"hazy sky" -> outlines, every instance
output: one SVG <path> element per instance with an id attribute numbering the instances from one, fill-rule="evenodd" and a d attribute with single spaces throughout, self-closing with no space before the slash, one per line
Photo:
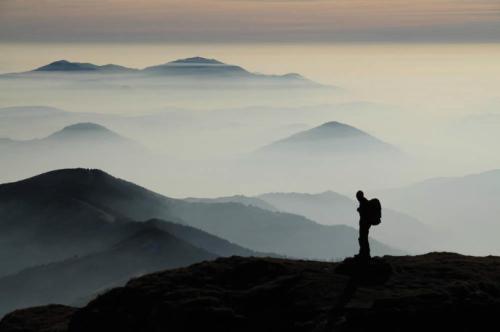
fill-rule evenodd
<path id="1" fill-rule="evenodd" d="M 167 42 L 318 42 L 342 41 L 369 42 L 391 41 L 421 42 L 500 42 L 500 0 L 270 0 L 49 0 L 0 0 L 0 41 L 9 42 Z"/>

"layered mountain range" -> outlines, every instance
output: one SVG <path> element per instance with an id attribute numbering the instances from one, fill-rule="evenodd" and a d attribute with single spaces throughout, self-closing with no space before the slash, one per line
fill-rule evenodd
<path id="1" fill-rule="evenodd" d="M 214 202 L 236 202 L 273 211 L 278 211 L 300 215 L 324 225 L 357 225 L 357 215 L 356 208 L 359 203 L 344 195 L 331 191 L 312 194 L 291 192 L 267 193 L 252 197 L 239 195 L 207 199 L 188 198 L 189 201 Z M 372 227 L 371 233 L 374 238 L 397 248 L 404 248 L 413 253 L 426 252 L 438 242 L 434 229 L 407 214 L 401 213 L 384 206 L 382 212 L 382 227 Z M 384 205 L 385 201 L 381 198 Z"/>
<path id="2" fill-rule="evenodd" d="M 66 169 L 54 171 L 21 181 L 0 185 L 0 258 L 3 262 L 0 271 L 0 289 L 5 296 L 0 301 L 0 312 L 4 313 L 15 308 L 51 303 L 72 304 L 84 303 L 103 290 L 119 285 L 132 277 L 162 269 L 182 266 L 217 257 L 234 255 L 249 256 L 277 255 L 304 258 L 337 259 L 354 254 L 357 248 L 357 230 L 344 225 L 324 226 L 298 215 L 271 211 L 234 202 L 220 203 L 191 202 L 165 197 L 126 181 L 118 179 L 98 170 Z M 396 253 L 400 251 L 373 240 L 373 254 Z"/>

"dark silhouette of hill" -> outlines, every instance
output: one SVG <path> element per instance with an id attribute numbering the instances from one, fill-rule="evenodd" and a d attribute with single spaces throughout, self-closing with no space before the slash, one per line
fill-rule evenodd
<path id="1" fill-rule="evenodd" d="M 356 251 L 357 229 L 345 226 L 324 226 L 297 215 L 273 212 L 236 203 L 192 203 L 162 196 L 131 183 L 113 177 L 99 170 L 67 169 L 47 173 L 18 182 L 0 185 L 0 258 L 6 263 L 1 266 L 0 275 L 12 273 L 28 266 L 37 265 L 64 259 L 73 255 L 81 255 L 106 249 L 110 243 L 122 239 L 123 223 L 154 218 L 181 222 L 255 251 L 273 253 L 290 256 L 329 259 L 349 256 Z M 373 249 L 376 254 L 399 252 L 373 240 Z"/>
<path id="2" fill-rule="evenodd" d="M 259 195 L 258 198 L 272 205 L 280 211 L 302 215 L 310 219 L 326 225 L 339 224 L 356 225 L 358 221 L 354 213 L 358 203 L 348 197 L 332 191 L 327 191 L 317 194 L 295 193 L 270 193 Z M 383 206 L 382 219 L 384 224 L 380 227 L 372 228 L 372 236 L 390 245 L 412 251 L 418 253 L 424 251 L 432 245 L 436 245 L 437 237 L 429 227 L 418 220 L 410 216 L 390 209 Z"/>
<path id="3" fill-rule="evenodd" d="M 138 224 L 140 229 L 128 237 L 102 251 L 68 259 L 63 261 L 26 269 L 16 274 L 0 278 L 0 293 L 4 296 L 0 303 L 0 315 L 14 309 L 51 303 L 72 304 L 83 298 L 123 284 L 132 277 L 164 269 L 186 266 L 200 261 L 213 259 L 218 256 L 148 224 Z"/>
<path id="4" fill-rule="evenodd" d="M 62 332 L 67 331 L 69 320 L 70 318 L 76 310 L 76 308 L 62 305 L 48 305 L 34 308 L 22 309 L 16 311 L 3 319 L 0 324 L 0 329 L 6 331 L 40 332 Z"/>
<path id="5" fill-rule="evenodd" d="M 297 83 L 307 85 L 320 85 L 308 80 L 299 74 L 295 73 L 290 73 L 282 75 L 268 75 L 250 72 L 240 66 L 227 64 L 215 59 L 209 59 L 197 56 L 189 58 L 175 60 L 170 62 L 145 68 L 141 72 L 146 74 L 174 76 L 175 77 L 189 77 L 191 76 L 203 78 L 231 78 L 245 80 L 252 80 L 271 81 L 287 83 Z"/>
<path id="6" fill-rule="evenodd" d="M 132 72 L 137 70 L 117 65 L 112 64 L 102 65 L 101 66 L 89 63 L 72 62 L 65 60 L 59 60 L 33 70 L 33 72 L 88 72 L 111 73 L 127 73 Z"/>
<path id="7" fill-rule="evenodd" d="M 134 221 L 147 219 L 151 215 L 162 215 L 168 207 L 168 199 L 137 186 L 114 178 L 101 171 L 80 169 L 56 171 L 15 183 L 0 185 L 0 255 L 2 262 L 0 273 L 0 287 L 2 294 L 10 294 L 0 298 L 0 314 L 16 308 L 55 302 L 70 304 L 88 298 L 102 290 L 119 285 L 133 276 L 165 268 L 189 265 L 195 262 L 220 256 L 240 255 L 245 256 L 258 256 L 263 254 L 249 250 L 228 241 L 189 226 L 156 219 L 143 222 Z"/>
<path id="8" fill-rule="evenodd" d="M 233 65 L 229 65 L 213 59 L 208 59 L 200 57 L 193 57 L 191 58 L 181 59 L 169 62 L 165 64 L 148 67 L 144 69 L 144 72 L 155 74 L 170 75 L 180 75 L 182 76 L 187 75 L 204 76 L 209 75 L 224 76 L 228 76 L 244 78 L 253 75 L 241 67 Z"/>
<path id="9" fill-rule="evenodd" d="M 176 64 L 195 64 L 216 65 L 224 65 L 224 63 L 215 59 L 210 59 L 197 56 L 193 57 L 175 60 L 169 63 Z"/>
<path id="10" fill-rule="evenodd" d="M 298 153 L 310 155 L 322 155 L 333 156 L 337 155 L 374 154 L 401 154 L 396 148 L 361 130 L 343 123 L 332 121 L 311 129 L 297 133 L 288 137 L 275 142 L 261 149 L 260 152 L 285 154 L 294 154 Z"/>
<path id="11" fill-rule="evenodd" d="M 0 276 L 28 267 L 60 260 L 76 255 L 82 255 L 103 250 L 137 230 L 130 222 L 145 220 L 155 217 L 169 215 L 169 208 L 171 200 L 128 182 L 114 178 L 101 171 L 93 170 L 76 169 L 50 172 L 25 180 L 13 183 L 0 185 L 0 256 L 4 262 L 0 270 Z M 201 248 L 205 246 L 219 255 L 250 255 L 256 253 L 191 227 L 171 224 L 166 222 L 150 221 L 156 226 Z"/>
<path id="12" fill-rule="evenodd" d="M 9 314 L 0 323 L 0 332 L 16 331 L 12 322 L 17 321 L 17 326 L 29 326 L 42 320 L 68 326 L 67 332 L 94 331 L 120 331 L 124 332 L 169 330 L 178 331 L 315 331 L 452 331 L 479 331 L 488 330 L 497 325 L 497 314 L 500 310 L 499 286 L 496 281 L 500 276 L 500 259 L 496 257 L 474 257 L 448 253 L 433 253 L 419 256 L 385 257 L 364 265 L 348 260 L 342 263 L 333 263 L 263 258 L 248 258 L 232 257 L 198 264 L 185 268 L 154 273 L 129 281 L 126 286 L 111 290 L 75 312 L 70 308 L 51 307 L 30 309 Z"/>
<path id="13" fill-rule="evenodd" d="M 142 79 L 147 78 L 170 77 L 176 79 L 183 78 L 228 79 L 233 80 L 254 81 L 261 83 L 283 83 L 307 87 L 320 87 L 321 85 L 311 81 L 296 73 L 290 73 L 282 75 L 269 75 L 250 72 L 240 66 L 227 64 L 217 60 L 197 56 L 188 58 L 171 61 L 164 64 L 150 66 L 143 69 L 138 69 L 130 68 L 113 64 L 101 65 L 97 65 L 90 63 L 71 62 L 66 60 L 59 60 L 24 73 L 5 74 L 0 76 L 5 78 L 16 77 L 28 77 L 35 78 L 39 75 L 44 74 L 72 74 L 71 77 L 76 77 L 80 74 L 99 74 L 102 76 L 106 74 L 112 74 L 116 78 L 117 74 L 123 74 L 128 78 L 138 78 Z M 69 75 L 65 75 L 64 78 L 69 78 Z"/>

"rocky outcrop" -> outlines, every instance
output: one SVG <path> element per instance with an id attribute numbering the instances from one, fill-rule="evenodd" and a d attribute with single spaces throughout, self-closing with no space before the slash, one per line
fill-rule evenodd
<path id="1" fill-rule="evenodd" d="M 196 264 L 189 267 L 155 273 L 131 280 L 125 287 L 117 288 L 99 297 L 84 308 L 78 310 L 69 318 L 69 332 L 95 331 L 118 331 L 125 332 L 148 331 L 375 331 L 480 331 L 492 324 L 497 324 L 496 318 L 500 312 L 500 257 L 473 257 L 447 253 L 433 253 L 419 256 L 387 256 L 366 262 L 349 259 L 340 263 L 261 258 L 248 258 L 234 257 Z M 0 325 L 0 331 L 15 331 L 5 329 L 7 318 Z"/>
<path id="2" fill-rule="evenodd" d="M 0 323 L 0 330 L 7 332 L 63 332 L 67 331 L 69 321 L 71 317 L 77 309 L 71 307 L 60 305 L 49 305 L 47 306 L 35 307 L 21 310 L 17 310 L 5 316 Z"/>

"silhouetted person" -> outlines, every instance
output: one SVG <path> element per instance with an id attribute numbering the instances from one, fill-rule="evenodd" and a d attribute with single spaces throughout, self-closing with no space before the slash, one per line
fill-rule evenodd
<path id="1" fill-rule="evenodd" d="M 359 225 L 359 254 L 355 256 L 358 258 L 367 260 L 371 258 L 370 252 L 369 239 L 369 231 L 371 226 L 380 224 L 381 220 L 381 206 L 379 200 L 375 198 L 376 199 L 369 200 L 365 197 L 363 191 L 359 191 L 356 193 L 356 197 L 359 202 L 359 206 L 357 210 L 360 216 Z"/>

